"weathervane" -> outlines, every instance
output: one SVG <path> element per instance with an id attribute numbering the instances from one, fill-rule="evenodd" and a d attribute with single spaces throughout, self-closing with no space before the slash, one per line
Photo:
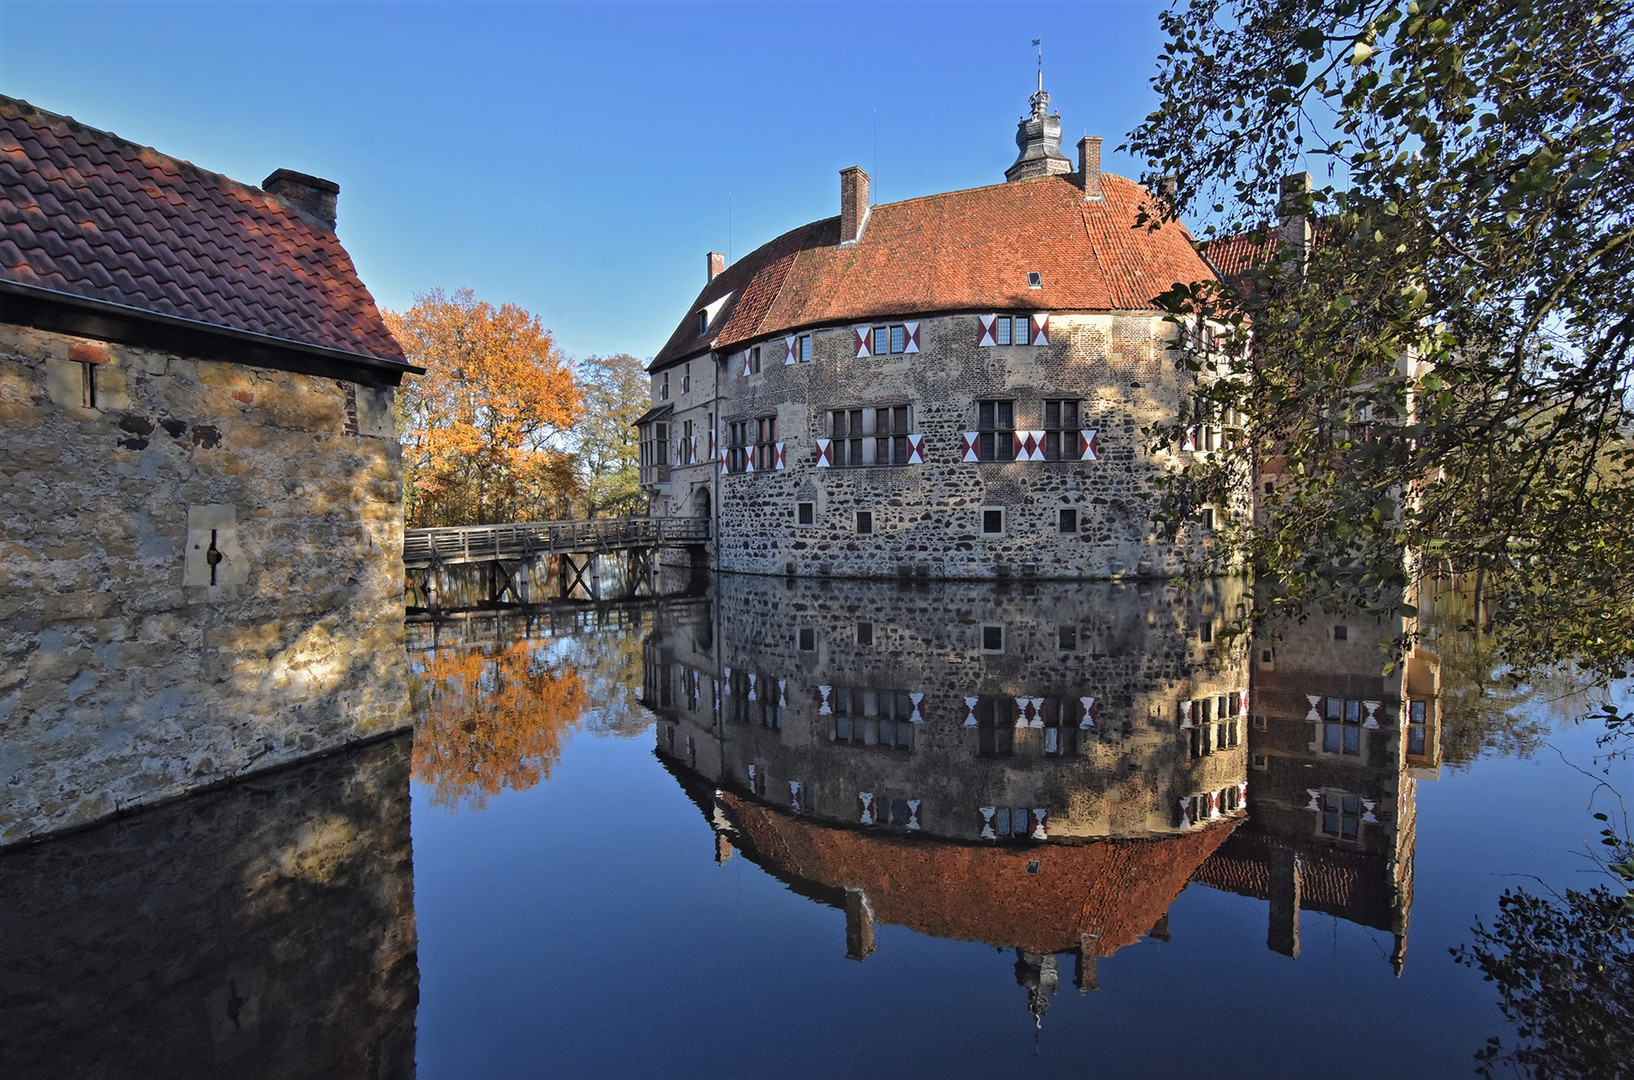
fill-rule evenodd
<path id="1" fill-rule="evenodd" d="M 1044 116 L 1048 111 L 1049 98 L 1043 87 L 1042 70 L 1042 55 L 1041 38 L 1034 38 L 1031 43 L 1038 49 L 1037 72 L 1037 89 L 1030 102 L 1034 116 Z"/>

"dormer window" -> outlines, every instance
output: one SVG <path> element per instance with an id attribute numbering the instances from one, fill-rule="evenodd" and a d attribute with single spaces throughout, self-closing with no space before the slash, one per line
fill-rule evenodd
<path id="1" fill-rule="evenodd" d="M 709 321 L 709 315 L 707 310 L 700 310 L 697 314 L 697 334 L 701 335 L 707 332 Z"/>
<path id="2" fill-rule="evenodd" d="M 1030 271 L 1027 275 L 1029 288 L 1034 289 L 1038 289 L 1042 287 L 1041 273 L 1037 271 Z"/>

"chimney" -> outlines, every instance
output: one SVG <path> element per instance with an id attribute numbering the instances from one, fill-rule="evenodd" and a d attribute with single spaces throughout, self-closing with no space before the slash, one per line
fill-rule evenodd
<path id="1" fill-rule="evenodd" d="M 1086 201 L 1101 201 L 1103 198 L 1101 186 L 1101 152 L 1102 138 L 1087 136 L 1079 140 L 1078 147 L 1079 164 L 1078 169 L 1079 180 Z"/>
<path id="2" fill-rule="evenodd" d="M 712 281 L 725 271 L 725 256 L 719 252 L 712 251 L 707 253 L 706 283 Z"/>
<path id="3" fill-rule="evenodd" d="M 860 238 L 870 212 L 869 203 L 870 177 L 860 167 L 852 166 L 841 170 L 841 204 L 840 243 L 844 245 L 856 243 Z"/>
<path id="4" fill-rule="evenodd" d="M 1307 265 L 1314 234 L 1312 223 L 1307 212 L 1313 177 L 1307 172 L 1288 175 L 1282 179 L 1280 187 L 1280 219 L 1278 235 L 1287 252 L 1287 258 L 1293 261 L 1301 270 Z"/>
<path id="5" fill-rule="evenodd" d="M 282 202 L 306 219 L 331 231 L 336 228 L 336 208 L 339 186 L 335 182 L 287 169 L 279 169 L 267 177 L 261 185 L 262 189 Z"/>

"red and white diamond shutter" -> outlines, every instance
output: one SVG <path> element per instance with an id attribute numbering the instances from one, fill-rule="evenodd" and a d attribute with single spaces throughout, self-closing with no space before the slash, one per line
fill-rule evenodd
<path id="1" fill-rule="evenodd" d="M 1048 811 L 1043 808 L 1036 808 L 1031 811 L 1031 821 L 1032 827 L 1030 835 L 1033 840 L 1048 840 Z"/>
<path id="2" fill-rule="evenodd" d="M 996 807 L 992 806 L 984 806 L 977 809 L 982 822 L 979 837 L 988 840 L 996 839 L 995 821 Z"/>
<path id="3" fill-rule="evenodd" d="M 1097 699 L 1090 696 L 1084 696 L 1079 698 L 1080 729 L 1088 730 L 1094 728 L 1097 711 Z"/>
<path id="4" fill-rule="evenodd" d="M 858 792 L 859 823 L 863 825 L 873 825 L 875 821 L 875 795 L 870 792 Z"/>
<path id="5" fill-rule="evenodd" d="M 698 460 L 699 437 L 695 435 L 690 437 L 688 460 L 689 464 Z"/>
<path id="6" fill-rule="evenodd" d="M 795 336 L 791 335 L 785 337 L 785 346 L 786 352 L 784 361 L 785 365 L 792 365 L 796 363 L 796 348 L 797 340 Z"/>
<path id="7" fill-rule="evenodd" d="M 920 692 L 910 692 L 909 697 L 911 706 L 909 717 L 909 723 L 923 723 L 922 703 L 925 695 Z"/>
<path id="8" fill-rule="evenodd" d="M 1079 433 L 1079 459 L 1085 461 L 1093 461 L 1098 460 L 1100 452 L 1097 437 L 1098 433 L 1097 429 L 1081 429 Z"/>
<path id="9" fill-rule="evenodd" d="M 1194 427 L 1187 427 L 1184 432 L 1181 440 L 1180 447 L 1182 451 L 1194 452 L 1198 450 L 1198 428 Z"/>
<path id="10" fill-rule="evenodd" d="M 974 463 L 979 461 L 979 447 L 980 431 L 967 431 L 962 433 L 962 461 L 966 463 Z"/>
<path id="11" fill-rule="evenodd" d="M 919 322 L 905 322 L 905 329 L 906 341 L 904 353 L 916 353 L 920 352 L 919 343 Z"/>
<path id="12" fill-rule="evenodd" d="M 978 727 L 978 719 L 975 711 L 980 698 L 973 696 L 967 696 L 963 699 L 967 707 L 967 716 L 963 725 L 965 727 Z"/>
<path id="13" fill-rule="evenodd" d="M 1035 314 L 1031 317 L 1032 329 L 1032 341 L 1034 345 L 1045 346 L 1049 344 L 1049 334 L 1050 316 L 1046 314 Z"/>
<path id="14" fill-rule="evenodd" d="M 1364 716 L 1362 727 L 1369 729 L 1379 729 L 1382 703 L 1378 701 L 1362 701 Z"/>
<path id="15" fill-rule="evenodd" d="M 996 337 L 994 325 L 998 316 L 989 314 L 978 316 L 979 332 L 977 345 L 981 347 L 987 347 L 996 345 Z"/>
<path id="16" fill-rule="evenodd" d="M 866 358 L 871 356 L 871 326 L 854 327 L 857 358 Z"/>
<path id="17" fill-rule="evenodd" d="M 786 465 L 786 451 L 784 442 L 778 442 L 774 444 L 773 469 L 777 471 L 785 470 Z"/>
<path id="18" fill-rule="evenodd" d="M 742 376 L 748 376 L 752 374 L 751 365 L 751 350 L 745 349 L 743 353 L 741 371 Z"/>
<path id="19" fill-rule="evenodd" d="M 1015 431 L 1014 436 L 1015 459 L 1019 461 L 1045 461 L 1045 433 L 1041 431 Z"/>
<path id="20" fill-rule="evenodd" d="M 912 831 L 918 831 L 921 827 L 919 816 L 921 801 L 916 799 L 911 799 L 906 801 L 909 814 L 906 828 Z"/>
<path id="21" fill-rule="evenodd" d="M 924 463 L 924 434 L 912 434 L 907 437 L 908 448 L 907 465 L 919 465 Z"/>
<path id="22" fill-rule="evenodd" d="M 1237 804 L 1239 810 L 1246 810 L 1247 806 L 1247 801 L 1248 785 L 1246 781 L 1239 781 L 1237 788 L 1238 797 Z"/>
<path id="23" fill-rule="evenodd" d="M 1193 703 L 1189 700 L 1183 700 L 1178 703 L 1179 725 L 1179 729 L 1189 729 L 1193 727 Z"/>
<path id="24" fill-rule="evenodd" d="M 832 466 L 832 443 L 831 439 L 817 438 L 815 442 L 815 468 L 827 468 Z"/>

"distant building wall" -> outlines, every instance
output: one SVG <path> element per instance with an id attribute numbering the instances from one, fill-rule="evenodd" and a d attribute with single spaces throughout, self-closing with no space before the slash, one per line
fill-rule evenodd
<path id="1" fill-rule="evenodd" d="M 32 837 L 409 724 L 403 647 L 401 465 L 393 414 L 394 390 L 0 325 L 0 843 Z M 86 369 L 94 383 L 94 404 L 86 404 Z"/>
<path id="2" fill-rule="evenodd" d="M 1180 449 L 1149 451 L 1143 428 L 1174 419 L 1188 393 L 1167 346 L 1175 329 L 1153 313 L 1048 315 L 1048 345 L 981 345 L 981 317 L 961 314 L 906 320 L 917 328 L 917 352 L 858 357 L 858 334 L 873 323 L 813 331 L 810 361 L 788 363 L 784 336 L 748 347 L 761 353 L 757 372 L 741 349 L 725 354 L 716 422 L 709 423 L 715 379 L 710 353 L 693 360 L 685 394 L 680 365 L 654 373 L 655 401 L 668 381 L 675 437 L 690 419 L 700 449 L 684 448 L 666 483 L 655 488 L 655 513 L 690 514 L 703 504 L 716 509 L 716 561 L 721 569 L 751 573 L 883 577 L 910 574 L 939 578 L 1171 576 L 1183 571 L 1186 561 L 1212 558 L 1213 529 L 1198 518 L 1171 536 L 1152 521 L 1158 478 L 1181 467 L 1194 451 Z M 1014 432 L 1047 432 L 1046 402 L 1069 401 L 1078 405 L 1077 421 L 1056 428 L 1065 440 L 1060 460 L 967 461 L 964 436 L 982 428 L 979 410 L 981 401 L 1010 403 Z M 834 443 L 833 411 L 905 406 L 912 410 L 908 431 L 919 444 L 912 463 L 844 467 Z M 764 417 L 775 417 L 781 464 L 748 470 L 720 459 L 730 451 L 734 421 L 755 432 Z M 1094 431 L 1093 459 L 1084 459 L 1078 436 Z M 715 456 L 708 452 L 710 427 L 717 427 Z M 899 315 L 880 324 L 905 323 Z"/>

